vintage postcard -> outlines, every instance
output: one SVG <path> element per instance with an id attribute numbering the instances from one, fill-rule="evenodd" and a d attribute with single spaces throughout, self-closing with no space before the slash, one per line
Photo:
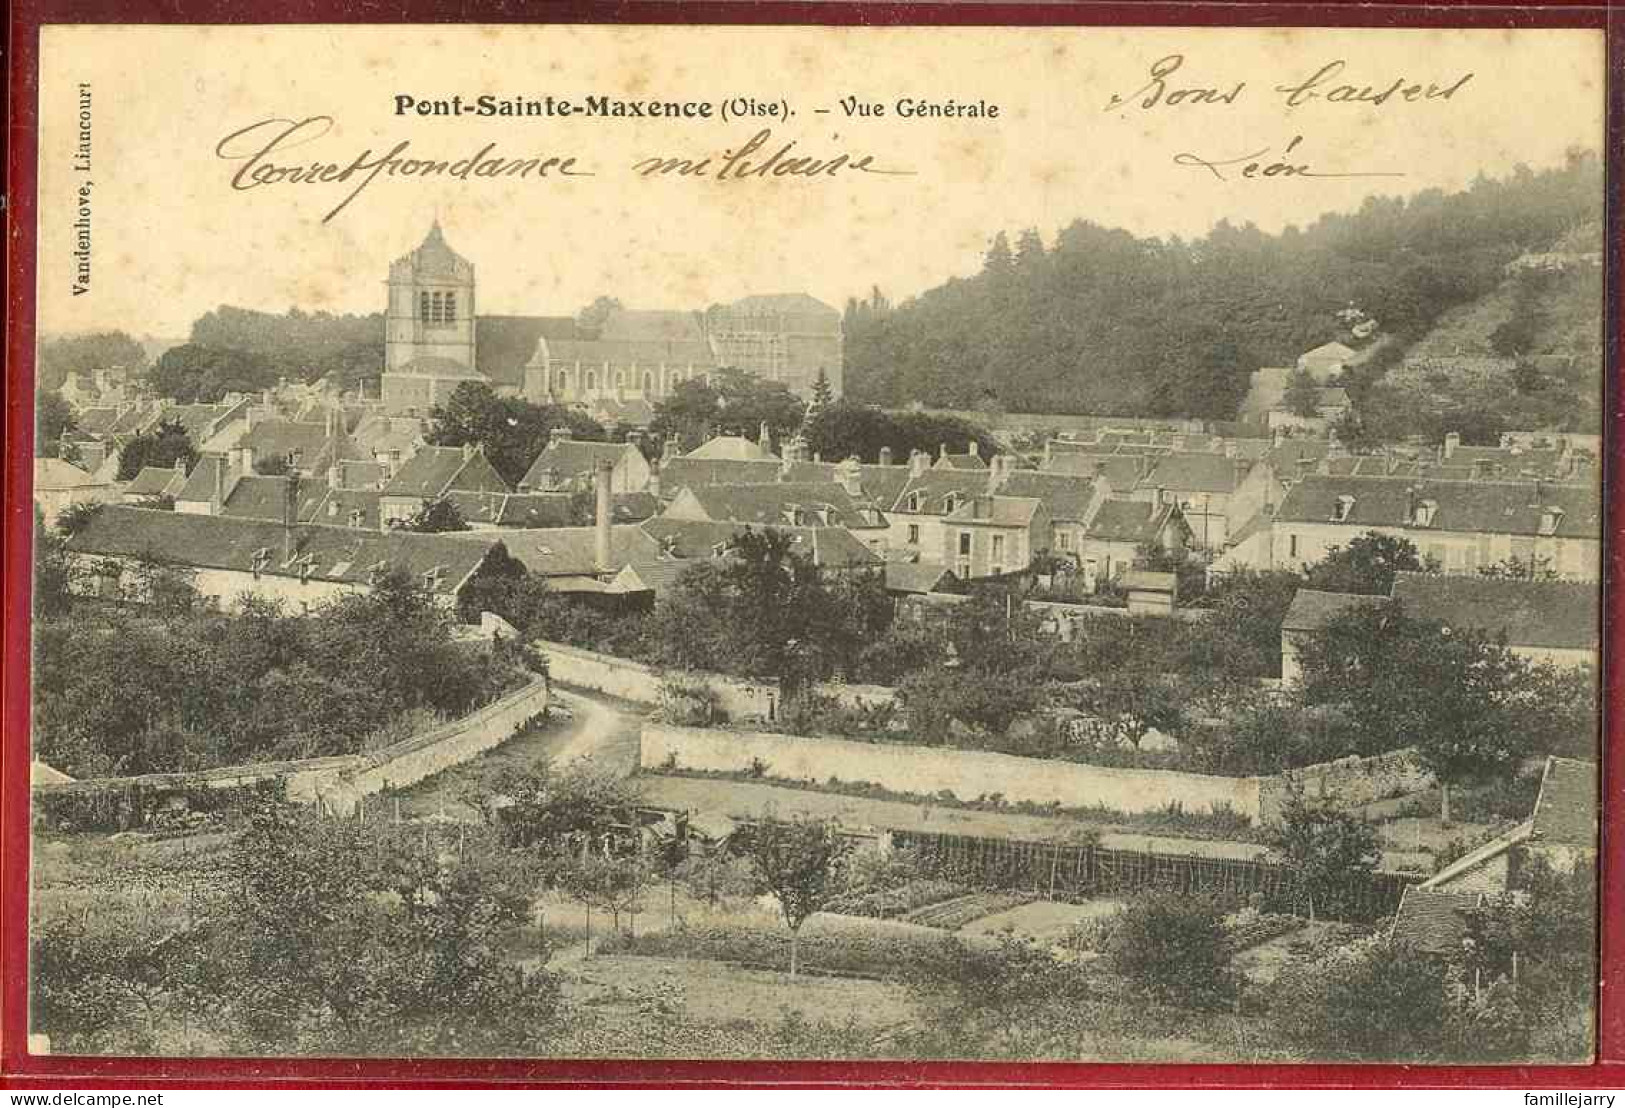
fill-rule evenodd
<path id="1" fill-rule="evenodd" d="M 36 1055 L 1585 1064 L 1596 1045 L 1605 228 L 1604 35 L 1588 30 L 676 26 L 47 25 L 40 32 L 28 1049 Z"/>

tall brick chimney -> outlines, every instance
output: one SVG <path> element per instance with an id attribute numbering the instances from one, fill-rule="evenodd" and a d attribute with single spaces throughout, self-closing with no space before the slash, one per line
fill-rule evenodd
<path id="1" fill-rule="evenodd" d="M 599 461 L 595 468 L 595 563 L 598 570 L 606 573 L 611 571 L 611 531 L 612 497 L 611 489 L 613 466 L 609 461 Z"/>

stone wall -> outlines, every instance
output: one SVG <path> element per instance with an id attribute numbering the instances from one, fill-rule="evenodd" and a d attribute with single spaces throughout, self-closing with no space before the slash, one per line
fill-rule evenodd
<path id="1" fill-rule="evenodd" d="M 1226 777 L 1165 770 L 1114 768 L 988 752 L 733 730 L 683 727 L 650 721 L 641 733 L 640 767 L 653 771 L 668 768 L 722 772 L 758 771 L 768 778 L 818 784 L 835 777 L 846 783 L 869 782 L 895 792 L 928 795 L 948 792 L 962 802 L 997 796 L 1010 803 L 1057 804 L 1069 808 L 1100 807 L 1126 813 L 1159 811 L 1175 803 L 1190 815 L 1228 809 L 1264 826 L 1278 821 L 1289 787 L 1282 776 Z M 1291 775 L 1309 798 L 1330 800 L 1340 809 L 1353 810 L 1382 799 L 1426 790 L 1434 779 L 1418 763 L 1414 751 L 1404 750 L 1368 758 L 1351 758 L 1296 770 Z"/>
<path id="2" fill-rule="evenodd" d="M 649 722 L 642 731 L 640 765 L 649 770 L 668 768 L 729 772 L 748 771 L 758 762 L 769 778 L 820 783 L 836 777 L 845 782 L 869 782 L 897 792 L 930 795 L 948 792 L 962 802 L 998 795 L 1007 802 L 1083 808 L 1097 806 L 1128 813 L 1160 810 L 1175 802 L 1193 815 L 1228 808 L 1256 821 L 1259 810 L 1259 782 L 1251 778 L 1231 778 L 1176 772 L 1102 767 L 986 752 L 739 731 L 692 728 Z"/>
<path id="3" fill-rule="evenodd" d="M 531 644 L 548 656 L 550 677 L 561 684 L 602 693 L 647 706 L 659 706 L 663 673 L 646 664 L 549 641 L 537 641 Z M 776 708 L 779 693 L 775 685 L 752 682 L 715 673 L 689 672 L 682 675 L 689 681 L 702 681 L 718 692 L 722 709 L 730 719 L 767 719 Z M 819 687 L 819 691 L 849 705 L 888 703 L 895 697 L 895 690 L 885 686 L 827 683 Z"/>

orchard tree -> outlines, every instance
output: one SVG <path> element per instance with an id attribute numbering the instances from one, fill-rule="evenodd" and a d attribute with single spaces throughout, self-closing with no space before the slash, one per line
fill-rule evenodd
<path id="1" fill-rule="evenodd" d="M 1306 586 L 1312 589 L 1349 594 L 1390 595 L 1397 572 L 1420 572 L 1429 569 L 1415 545 L 1406 538 L 1371 531 L 1352 539 L 1347 545 L 1330 547 L 1325 558 L 1306 570 Z"/>
<path id="2" fill-rule="evenodd" d="M 1306 799 L 1300 787 L 1288 777 L 1289 790 L 1278 824 L 1270 830 L 1270 846 L 1298 877 L 1298 889 L 1306 901 L 1312 921 L 1318 909 L 1336 911 L 1345 904 L 1351 890 L 1364 885 L 1382 857 L 1377 836 L 1371 825 L 1352 815 Z"/>
<path id="3" fill-rule="evenodd" d="M 1224 923 L 1224 912 L 1214 899 L 1169 891 L 1158 891 L 1142 896 L 1120 910 L 1114 920 L 1105 955 L 1110 968 L 1155 997 L 1201 1006 L 1213 1006 L 1231 995 L 1235 985 L 1230 966 L 1233 951 Z"/>
<path id="4" fill-rule="evenodd" d="M 174 420 L 162 420 L 151 430 L 137 434 L 125 444 L 119 455 L 118 481 L 130 481 L 145 467 L 172 469 L 177 460 L 183 461 L 186 471 L 190 472 L 196 464 L 199 456 L 184 425 Z"/>
<path id="5" fill-rule="evenodd" d="M 799 971 L 799 933 L 806 921 L 841 891 L 838 879 L 840 865 L 849 848 L 833 824 L 803 818 L 789 821 L 769 818 L 750 826 L 746 851 L 761 881 L 777 900 L 791 937 L 789 972 L 793 979 Z"/>

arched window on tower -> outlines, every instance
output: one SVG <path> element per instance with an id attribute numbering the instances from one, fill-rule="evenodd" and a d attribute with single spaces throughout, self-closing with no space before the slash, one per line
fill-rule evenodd
<path id="1" fill-rule="evenodd" d="M 437 326 L 443 322 L 443 293 L 434 290 L 431 294 L 431 301 L 430 324 Z"/>
<path id="2" fill-rule="evenodd" d="M 585 388 L 585 392 L 589 394 L 597 388 L 597 379 L 596 372 L 592 370 L 588 370 L 585 374 L 584 382 Z"/>
<path id="3" fill-rule="evenodd" d="M 432 322 L 431 313 L 432 307 L 431 300 L 431 296 L 429 292 L 425 291 L 420 293 L 419 302 L 419 318 L 421 323 L 428 324 Z"/>
<path id="4" fill-rule="evenodd" d="M 445 294 L 443 309 L 443 322 L 447 324 L 454 324 L 457 319 L 456 292 L 448 290 Z"/>

